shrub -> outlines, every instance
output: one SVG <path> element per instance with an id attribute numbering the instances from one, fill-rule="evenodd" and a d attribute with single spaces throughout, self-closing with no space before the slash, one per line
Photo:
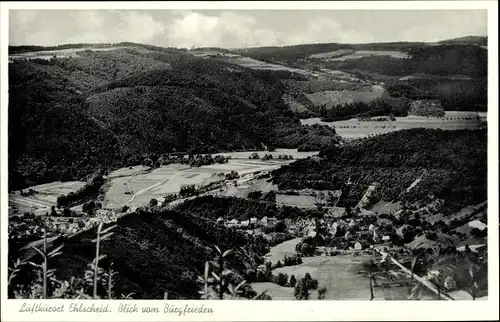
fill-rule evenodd
<path id="1" fill-rule="evenodd" d="M 277 282 L 275 283 L 281 286 L 285 286 L 286 285 L 288 281 L 288 277 L 287 275 L 283 273 L 279 273 L 277 277 Z"/>
<path id="2" fill-rule="evenodd" d="M 248 196 L 249 199 L 258 199 L 262 196 L 262 192 L 260 191 L 253 191 L 249 193 Z"/>

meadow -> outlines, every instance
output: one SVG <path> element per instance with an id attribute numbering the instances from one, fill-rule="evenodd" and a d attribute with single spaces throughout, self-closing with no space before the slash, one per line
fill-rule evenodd
<path id="1" fill-rule="evenodd" d="M 302 257 L 303 263 L 298 265 L 281 267 L 273 270 L 273 276 L 283 272 L 289 276 L 293 274 L 296 278 L 303 277 L 306 273 L 310 274 L 312 278 L 317 279 L 320 287 L 325 287 L 328 289 L 324 300 L 369 300 L 370 296 L 369 281 L 367 277 L 357 274 L 357 271 L 363 269 L 363 264 L 372 260 L 372 256 L 355 257 L 347 255 L 341 255 L 339 256 L 324 256 Z M 252 288 L 258 292 L 268 290 L 268 294 L 275 300 L 293 300 L 293 288 L 289 287 L 284 287 L 270 283 L 252 283 Z M 272 247 L 270 251 L 266 256 L 266 260 L 273 262 L 281 261 L 285 255 L 291 256 L 295 253 L 295 245 L 302 239 L 296 238 Z M 383 299 L 392 300 L 400 300 L 407 299 L 408 295 L 408 288 L 404 287 L 394 287 L 390 288 L 374 287 L 374 300 L 379 300 Z M 311 299 L 317 299 L 317 291 L 311 292 Z"/>
<path id="2" fill-rule="evenodd" d="M 481 122 L 477 117 L 483 117 L 476 112 L 460 111 L 446 111 L 444 118 L 438 118 L 418 116 L 396 117 L 396 121 L 381 121 L 361 122 L 356 118 L 343 121 L 329 122 L 324 122 L 317 118 L 302 119 L 301 123 L 305 125 L 321 124 L 333 127 L 339 135 L 345 138 L 362 138 L 374 135 L 383 134 L 404 129 L 419 128 L 430 128 L 448 130 L 472 129 L 481 127 Z"/>
<path id="3" fill-rule="evenodd" d="M 66 195 L 71 192 L 75 192 L 84 186 L 86 182 L 76 181 L 71 181 L 67 182 L 54 182 L 30 187 L 22 191 L 28 192 L 31 188 L 38 193 L 28 196 L 22 196 L 19 191 L 15 191 L 9 194 L 9 213 L 22 214 L 26 212 L 33 212 L 36 214 L 42 214 L 46 212 L 50 212 L 52 206 L 57 205 L 57 198 L 61 195 Z"/>
<path id="4" fill-rule="evenodd" d="M 335 61 L 343 61 L 351 59 L 359 59 L 364 57 L 377 56 L 389 56 L 393 58 L 402 59 L 406 59 L 410 57 L 407 53 L 398 51 L 374 51 L 367 50 L 363 51 L 356 51 L 353 53 L 337 57 L 331 58 L 328 60 Z"/>
<path id="5" fill-rule="evenodd" d="M 379 85 L 372 85 L 371 91 L 349 91 L 345 90 L 337 91 L 325 91 L 317 92 L 310 94 L 306 94 L 309 100 L 316 106 L 324 106 L 328 109 L 332 108 L 338 105 L 350 104 L 354 102 L 359 102 L 368 103 L 380 98 L 385 97 L 386 93 L 385 89 Z"/>
<path id="6" fill-rule="evenodd" d="M 284 151 L 280 149 L 274 152 L 260 151 L 261 158 L 266 153 L 275 155 L 276 159 L 270 160 L 248 159 L 253 152 L 241 152 L 221 153 L 232 158 L 225 164 L 215 164 L 198 167 L 191 167 L 187 165 L 173 164 L 165 166 L 146 172 L 144 168 L 123 168 L 113 172 L 109 176 L 108 187 L 104 199 L 104 206 L 111 209 L 120 207 L 124 205 L 135 207 L 147 205 L 152 198 L 157 199 L 172 194 L 177 194 L 183 185 L 194 185 L 198 187 L 202 187 L 215 182 L 221 182 L 225 180 L 225 175 L 233 171 L 237 172 L 240 177 L 239 182 L 247 182 L 253 179 L 253 173 L 274 170 L 294 160 L 278 160 L 277 156 Z M 223 195 L 232 196 L 246 196 L 249 192 L 257 190 L 270 190 L 274 189 L 264 179 L 249 186 L 227 187 Z M 297 152 L 285 150 L 295 155 L 296 158 L 304 157 L 315 154 L 312 152 Z"/>

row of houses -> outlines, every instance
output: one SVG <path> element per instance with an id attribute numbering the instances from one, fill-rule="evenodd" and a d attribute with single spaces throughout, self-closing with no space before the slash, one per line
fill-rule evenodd
<path id="1" fill-rule="evenodd" d="M 217 222 L 219 225 L 223 225 L 227 227 L 242 228 L 248 228 L 260 226 L 264 226 L 278 222 L 276 217 L 269 217 L 265 216 L 259 220 L 258 218 L 254 217 L 251 218 L 247 220 L 239 221 L 240 220 L 234 218 L 229 220 L 227 220 L 222 217 L 217 218 Z"/>

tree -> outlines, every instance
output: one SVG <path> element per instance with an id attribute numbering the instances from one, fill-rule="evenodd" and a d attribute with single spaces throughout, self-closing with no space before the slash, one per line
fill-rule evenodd
<path id="1" fill-rule="evenodd" d="M 318 300 L 321 300 L 325 298 L 327 291 L 326 287 L 320 287 L 318 290 Z"/>
<path id="2" fill-rule="evenodd" d="M 291 287 L 295 287 L 297 282 L 296 277 L 295 279 L 295 275 L 292 274 L 290 278 L 289 283 Z"/>
<path id="3" fill-rule="evenodd" d="M 158 200 L 153 198 L 153 199 L 150 200 L 149 205 L 151 208 L 156 207 L 158 204 Z"/>
<path id="4" fill-rule="evenodd" d="M 69 207 L 65 207 L 63 211 L 63 216 L 66 217 L 71 217 L 72 213 Z"/>
<path id="5" fill-rule="evenodd" d="M 309 300 L 310 296 L 308 284 L 308 281 L 304 278 L 300 278 L 297 283 L 294 289 L 294 297 L 299 300 Z"/>
<path id="6" fill-rule="evenodd" d="M 59 207 L 59 208 L 63 206 L 67 205 L 67 200 L 66 196 L 62 195 L 60 195 L 57 199 L 57 207 Z"/>
<path id="7" fill-rule="evenodd" d="M 277 277 L 277 283 L 275 283 L 281 286 L 285 286 L 288 281 L 288 277 L 287 275 L 283 273 L 279 273 Z"/>

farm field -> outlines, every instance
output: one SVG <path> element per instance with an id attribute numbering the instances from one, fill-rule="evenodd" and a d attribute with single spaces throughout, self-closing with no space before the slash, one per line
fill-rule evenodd
<path id="1" fill-rule="evenodd" d="M 360 122 L 355 118 L 343 121 L 329 122 L 324 122 L 317 118 L 301 119 L 301 123 L 305 125 L 321 124 L 333 127 L 339 135 L 345 138 L 361 138 L 373 135 L 383 134 L 399 130 L 415 128 L 433 128 L 447 130 L 454 130 L 479 128 L 482 122 L 474 117 L 480 115 L 476 112 L 446 111 L 445 118 L 437 118 L 418 116 L 396 117 L 396 121 L 384 121 Z"/>
<path id="2" fill-rule="evenodd" d="M 241 56 L 234 56 L 229 57 L 223 57 L 224 61 L 228 62 L 228 63 L 237 65 L 253 69 L 278 70 L 283 70 L 297 73 L 308 76 L 317 76 L 317 74 L 311 71 L 304 69 L 293 68 L 282 65 L 269 63 L 257 60 L 249 57 Z"/>
<path id="3" fill-rule="evenodd" d="M 333 61 L 343 61 L 353 59 L 359 59 L 364 57 L 377 56 L 389 56 L 393 58 L 404 59 L 411 57 L 406 53 L 398 51 L 355 51 L 354 53 L 328 59 L 326 60 Z"/>
<path id="4" fill-rule="evenodd" d="M 70 181 L 68 182 L 54 182 L 35 186 L 25 189 L 25 191 L 32 189 L 38 192 L 37 194 L 30 196 L 21 196 L 18 191 L 9 194 L 9 214 L 17 213 L 22 214 L 26 212 L 33 212 L 36 214 L 42 214 L 46 212 L 50 212 L 51 207 L 57 204 L 57 197 L 64 194 L 65 195 L 71 192 L 75 192 L 84 186 L 86 182 L 76 181 Z"/>
<path id="5" fill-rule="evenodd" d="M 276 197 L 276 203 L 279 205 L 285 205 L 302 208 L 316 208 L 315 203 L 319 201 L 316 197 L 304 195 L 293 195 L 277 194 Z"/>
<path id="6" fill-rule="evenodd" d="M 330 58 L 339 57 L 355 53 L 353 49 L 341 49 L 339 50 L 329 52 L 313 54 L 309 56 L 309 58 L 314 59 L 326 59 Z"/>
<path id="7" fill-rule="evenodd" d="M 266 161 L 249 159 L 242 157 L 248 152 L 240 152 L 240 158 L 233 158 L 226 164 L 216 164 L 194 168 L 184 165 L 173 164 L 161 167 L 147 173 L 136 172 L 129 176 L 117 177 L 111 178 L 108 189 L 105 194 L 104 202 L 104 206 L 108 208 L 117 208 L 124 205 L 133 206 L 142 206 L 147 204 L 153 198 L 157 198 L 164 197 L 169 194 L 178 193 L 183 185 L 193 184 L 197 186 L 204 186 L 214 182 L 224 180 L 224 174 L 235 171 L 242 177 L 249 174 L 251 176 L 240 181 L 250 181 L 252 178 L 251 174 L 258 171 L 270 171 L 278 168 L 293 161 L 294 160 L 270 160 Z M 245 192 L 240 189 L 229 189 L 226 191 L 227 195 L 246 195 L 255 188 L 246 187 L 243 185 L 242 189 L 249 188 Z M 125 193 L 128 189 L 131 193 L 129 194 Z M 262 186 L 267 183 L 261 182 Z"/>
<path id="8" fill-rule="evenodd" d="M 332 106 L 347 104 L 355 102 L 362 102 L 367 103 L 382 97 L 386 95 L 386 91 L 382 86 L 378 85 L 372 85 L 371 91 L 323 91 L 310 94 L 305 94 L 313 104 L 317 106 L 321 106 L 325 105 L 327 109 L 334 107 Z"/>

